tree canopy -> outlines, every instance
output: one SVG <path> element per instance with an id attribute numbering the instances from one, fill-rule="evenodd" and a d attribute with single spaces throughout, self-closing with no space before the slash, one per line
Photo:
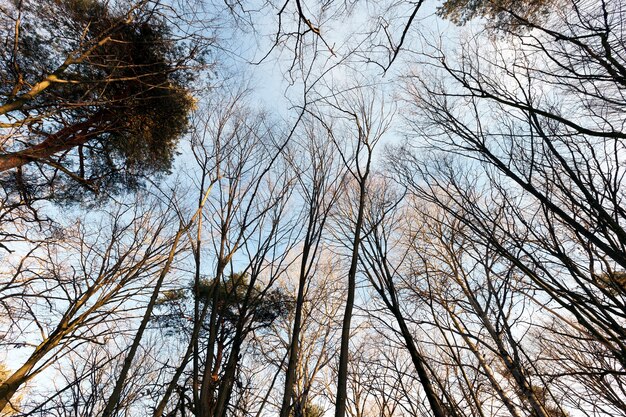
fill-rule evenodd
<path id="1" fill-rule="evenodd" d="M 14 416 L 303 417 L 614 417 L 626 411 L 626 1 L 576 0 L 307 1 L 15 0 L 0 2 L 0 130 L 0 414 Z"/>
<path id="2" fill-rule="evenodd" d="M 548 15 L 551 8 L 558 4 L 558 0 L 445 0 L 438 10 L 439 15 L 452 21 L 458 24 L 463 24 L 473 19 L 480 17 L 491 20 L 494 28 L 514 25 L 518 27 L 523 27 L 524 25 L 519 18 L 529 21 L 536 21 Z"/>
<path id="3" fill-rule="evenodd" d="M 189 88 L 192 75 L 193 60 L 201 57 L 193 45 L 180 42 L 151 2 L 107 4 L 99 0 L 23 1 L 7 4 L 1 17 L 3 43 L 0 93 L 3 139 L 0 168 L 5 189 L 13 188 L 26 200 L 45 196 L 55 199 L 78 199 L 85 191 L 109 193 L 139 184 L 143 175 L 167 172 L 170 168 L 178 140 L 185 131 L 193 101 Z"/>

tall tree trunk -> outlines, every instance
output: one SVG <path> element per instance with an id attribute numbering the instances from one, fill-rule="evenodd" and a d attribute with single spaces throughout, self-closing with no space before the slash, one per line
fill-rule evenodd
<path id="1" fill-rule="evenodd" d="M 508 409 L 512 417 L 522 417 L 514 403 L 505 392 L 497 380 L 493 371 L 486 359 L 480 351 L 477 345 L 473 343 L 468 335 L 468 331 L 457 318 L 456 314 L 452 310 L 446 303 L 442 303 L 452 321 L 454 326 L 478 361 L 480 366 L 500 399 Z"/>
<path id="2" fill-rule="evenodd" d="M 222 258 L 224 252 L 221 252 L 218 262 L 215 280 L 215 287 L 211 301 L 211 312 L 209 320 L 209 337 L 207 349 L 207 357 L 204 365 L 204 369 L 199 398 L 196 407 L 199 417 L 212 417 L 215 404 L 214 394 L 216 385 L 217 374 L 214 374 L 214 349 L 217 338 L 219 293 L 218 288 L 221 283 L 226 264 Z M 225 241 L 222 245 L 224 248 Z"/>
<path id="3" fill-rule="evenodd" d="M 401 312 L 397 300 L 395 287 L 390 280 L 390 274 L 386 274 L 386 285 L 389 292 L 389 297 L 384 294 L 382 287 L 377 288 L 389 310 L 394 316 L 400 328 L 400 331 L 417 373 L 421 384 L 434 416 L 437 417 L 447 417 L 448 413 L 446 413 L 440 402 L 438 395 L 435 393 L 431 379 L 426 369 L 424 359 L 419 351 L 411 333 Z"/>
<path id="4" fill-rule="evenodd" d="M 364 213 L 367 173 L 359 179 L 359 201 L 357 218 L 355 225 L 351 260 L 350 267 L 348 274 L 348 285 L 345 310 L 342 325 L 341 342 L 339 362 L 339 368 L 337 378 L 337 388 L 335 402 L 335 417 L 345 417 L 346 411 L 347 387 L 349 352 L 350 330 L 355 295 L 356 279 L 359 251 Z"/>
<path id="5" fill-rule="evenodd" d="M 311 240 L 315 219 L 314 213 L 310 212 L 309 220 L 304 244 L 300 269 L 298 290 L 296 302 L 293 327 L 290 344 L 288 350 L 289 359 L 286 373 L 282 404 L 279 417 L 289 417 L 290 413 L 296 374 L 296 369 L 299 358 L 300 336 L 303 306 L 304 302 L 304 293 L 308 276 L 307 272 L 309 261 L 309 257 L 312 244 Z"/>
<path id="6" fill-rule="evenodd" d="M 102 415 L 104 417 L 108 417 L 112 416 L 119 401 L 124 384 L 142 338 L 144 332 L 150 319 L 164 280 L 170 269 L 176 253 L 180 239 L 191 227 L 197 217 L 201 218 L 203 207 L 209 195 L 212 188 L 212 183 L 199 202 L 198 208 L 194 214 L 186 225 L 181 224 L 176 234 L 166 262 L 158 278 L 153 291 L 139 328 L 136 334 L 130 349 L 126 357 L 121 371 L 113 391 L 108 400 Z"/>
<path id="7" fill-rule="evenodd" d="M 22 366 L 16 370 L 13 374 L 0 385 L 0 414 L 7 406 L 11 406 L 11 400 L 19 388 L 30 379 L 33 375 L 30 373 L 37 364 L 53 347 L 57 346 L 62 337 L 53 337 L 48 339 L 45 343 L 41 344 Z"/>
<path id="8" fill-rule="evenodd" d="M 160 290 L 165 278 L 169 271 L 177 250 L 178 244 L 181 236 L 190 225 L 183 227 L 182 224 L 176 235 L 168 256 L 168 258 L 158 278 L 140 325 L 127 355 L 124 361 L 123 366 L 112 393 L 109 398 L 103 412 L 102 417 L 110 417 L 114 414 L 126 381 L 127 376 L 134 361 L 136 353 L 138 349 L 144 332 L 152 316 L 152 312 L 160 294 Z"/>

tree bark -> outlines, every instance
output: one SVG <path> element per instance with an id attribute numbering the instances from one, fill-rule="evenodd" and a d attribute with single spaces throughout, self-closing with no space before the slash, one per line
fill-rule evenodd
<path id="1" fill-rule="evenodd" d="M 305 239 L 300 268 L 299 282 L 295 310 L 293 327 L 289 349 L 289 359 L 285 379 L 283 398 L 280 413 L 280 417 L 289 417 L 291 409 L 291 404 L 293 397 L 293 390 L 296 374 L 296 367 L 299 359 L 300 335 L 305 288 L 308 276 L 307 271 L 308 262 L 311 249 L 311 240 L 312 230 L 314 226 L 314 215 L 310 211 L 310 215 Z"/>
<path id="2" fill-rule="evenodd" d="M 47 159 L 61 152 L 67 151 L 79 145 L 83 145 L 96 136 L 105 132 L 108 125 L 107 115 L 106 112 L 98 112 L 83 122 L 65 127 L 54 134 L 48 136 L 45 140 L 38 144 L 20 151 L 10 153 L 0 154 L 0 173 L 18 167 L 34 161 Z"/>
<path id="3" fill-rule="evenodd" d="M 364 217 L 364 213 L 367 173 L 359 180 L 359 201 L 358 212 L 355 226 L 350 267 L 348 274 L 348 286 L 347 295 L 342 327 L 339 363 L 339 367 L 337 379 L 337 388 L 335 402 L 335 417 L 345 417 L 346 412 L 347 384 L 349 353 L 350 330 L 355 294 L 357 265 L 358 265 L 359 248 L 361 239 L 361 231 Z"/>

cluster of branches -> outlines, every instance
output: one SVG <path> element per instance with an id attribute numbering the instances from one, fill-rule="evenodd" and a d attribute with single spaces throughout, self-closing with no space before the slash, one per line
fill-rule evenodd
<path id="1" fill-rule="evenodd" d="M 7 415 L 182 416 L 210 417 L 279 415 L 283 417 L 351 416 L 520 417 L 614 416 L 626 413 L 626 213 L 623 209 L 625 55 L 624 21 L 626 7 L 617 1 L 560 1 L 559 8 L 544 14 L 549 2 L 529 2 L 527 8 L 508 2 L 446 2 L 439 12 L 460 22 L 478 15 L 497 21 L 499 37 L 488 31 L 464 40 L 453 53 L 436 43 L 414 53 L 419 62 L 402 79 L 401 105 L 387 100 L 377 84 L 338 85 L 305 78 L 305 101 L 291 125 L 257 108 L 247 90 L 226 85 L 209 93 L 190 116 L 184 68 L 194 52 L 176 42 L 156 4 L 140 2 L 122 12 L 98 2 L 54 1 L 69 35 L 47 49 L 42 40 L 51 34 L 52 21 L 29 33 L 27 21 L 43 13 L 25 0 L 2 10 L 13 41 L 2 77 L 4 143 L 6 222 L 38 198 L 50 199 L 27 178 L 36 171 L 48 192 L 60 193 L 59 174 L 77 186 L 99 183 L 96 156 L 110 159 L 113 171 L 147 163 L 158 172 L 170 166 L 174 141 L 190 126 L 178 177 L 107 202 L 91 213 L 68 207 L 76 215 L 23 234 L 18 225 L 4 225 L 6 255 L 0 269 L 0 340 L 7 353 L 0 371 L 0 412 Z M 407 138 L 403 144 L 380 145 L 399 118 Z M 299 1 L 296 19 L 317 36 L 322 36 Z"/>
<path id="2" fill-rule="evenodd" d="M 110 3 L 98 0 L 20 1 L 3 3 L 0 10 L 1 61 L 0 74 L 0 182 L 3 193 L 3 214 L 15 209 L 29 207 L 34 210 L 37 201 L 83 201 L 114 194 L 137 187 L 145 176 L 169 172 L 177 141 L 187 128 L 189 111 L 194 107 L 190 89 L 193 71 L 204 65 L 204 56 L 211 39 L 182 29 L 181 19 L 169 9 L 149 0 Z M 21 217 L 21 213 L 12 213 L 5 222 Z M 177 18 L 176 28 L 170 23 Z"/>

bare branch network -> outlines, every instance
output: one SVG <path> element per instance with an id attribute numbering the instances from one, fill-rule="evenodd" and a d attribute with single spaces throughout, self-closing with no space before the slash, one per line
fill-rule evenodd
<path id="1" fill-rule="evenodd" d="M 626 414 L 626 2 L 619 0 L 460 0 L 310 1 L 0 0 L 0 416 L 305 417 L 612 417 Z"/>

